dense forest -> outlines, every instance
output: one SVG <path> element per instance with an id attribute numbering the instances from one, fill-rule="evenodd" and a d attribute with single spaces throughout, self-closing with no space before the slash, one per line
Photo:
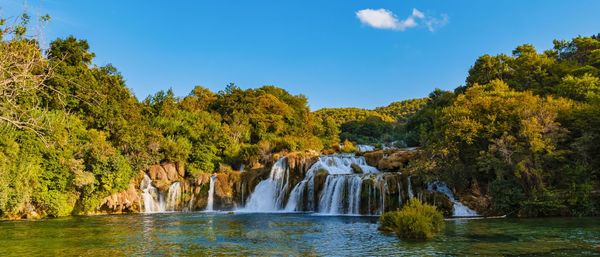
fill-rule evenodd
<path id="1" fill-rule="evenodd" d="M 429 96 L 430 102 L 407 121 L 406 130 L 412 133 L 424 150 L 420 159 L 413 162 L 413 168 L 419 172 L 433 174 L 449 182 L 457 188 L 479 191 L 490 196 L 492 211 L 499 213 L 518 213 L 523 216 L 572 215 L 597 215 L 600 211 L 600 163 L 598 159 L 600 152 L 600 35 L 588 37 L 577 37 L 569 41 L 554 40 L 554 48 L 540 53 L 531 45 L 526 44 L 516 47 L 511 56 L 502 54 L 494 56 L 486 55 L 479 57 L 469 71 L 465 86 L 458 87 L 454 92 L 435 91 Z"/>
<path id="2" fill-rule="evenodd" d="M 427 177 L 443 179 L 460 191 L 476 190 L 491 197 L 493 211 L 500 213 L 518 212 L 527 216 L 558 215 L 595 215 L 599 214 L 600 137 L 600 36 L 578 37 L 568 41 L 554 41 L 554 48 L 539 53 L 532 45 L 518 46 L 511 55 L 485 55 L 477 59 L 471 68 L 465 84 L 452 91 L 435 90 L 426 98 L 402 101 L 371 110 L 352 108 L 328 108 L 311 112 L 306 96 L 292 94 L 274 85 L 245 90 L 231 83 L 218 93 L 197 85 L 187 96 L 179 97 L 170 90 L 158 92 L 139 101 L 126 85 L 123 77 L 113 65 L 97 66 L 93 61 L 95 56 L 86 40 L 71 37 L 55 39 L 44 50 L 27 29 L 30 17 L 24 15 L 19 23 L 9 24 L 2 20 L 0 34 L 0 217 L 19 215 L 35 208 L 53 217 L 93 212 L 103 198 L 125 189 L 138 172 L 153 164 L 169 161 L 185 167 L 186 177 L 214 172 L 226 166 L 234 169 L 267 161 L 274 153 L 305 151 L 333 151 L 343 141 L 359 144 L 406 146 L 420 146 L 420 156 L 411 162 L 410 169 Z"/>

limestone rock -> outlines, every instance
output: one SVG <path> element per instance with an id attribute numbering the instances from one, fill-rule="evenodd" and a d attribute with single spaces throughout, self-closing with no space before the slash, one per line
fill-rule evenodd
<path id="1" fill-rule="evenodd" d="M 171 181 L 175 181 L 179 179 L 179 176 L 176 165 L 173 163 L 166 163 L 162 165 L 161 165 L 164 170 L 167 177 L 167 180 Z"/>
<path id="2" fill-rule="evenodd" d="M 137 181 L 134 180 L 125 191 L 113 194 L 107 197 L 103 201 L 103 203 L 99 209 L 99 213 L 120 213 L 139 212 L 141 204 L 141 198 L 137 190 L 136 183 Z"/>
<path id="3" fill-rule="evenodd" d="M 161 165 L 156 164 L 149 167 L 148 171 L 148 175 L 153 181 L 162 179 L 167 176 L 166 175 Z"/>
<path id="4" fill-rule="evenodd" d="M 354 173 L 360 174 L 364 173 L 361 167 L 358 165 L 354 163 L 353 164 L 352 162 L 351 167 Z"/>
<path id="5" fill-rule="evenodd" d="M 384 157 L 384 151 L 382 150 L 377 150 L 379 151 L 368 152 L 363 154 L 364 157 L 368 165 L 377 167 L 379 163 Z"/>

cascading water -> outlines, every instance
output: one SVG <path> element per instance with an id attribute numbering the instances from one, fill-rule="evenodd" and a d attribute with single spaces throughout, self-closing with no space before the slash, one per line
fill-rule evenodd
<path id="1" fill-rule="evenodd" d="M 384 180 L 383 179 L 383 177 L 379 177 L 376 179 L 378 179 L 380 187 L 380 191 L 379 191 L 381 195 L 381 203 L 380 208 L 378 212 L 381 214 L 384 212 L 385 212 L 385 203 L 386 205 L 385 198 L 385 192 L 389 191 L 388 190 L 388 185 L 386 180 Z M 381 180 L 383 180 L 383 181 L 381 183 Z"/>
<path id="2" fill-rule="evenodd" d="M 194 202 L 195 198 L 194 193 L 191 193 L 191 195 L 190 199 L 188 203 L 188 211 L 193 211 L 194 209 Z"/>
<path id="3" fill-rule="evenodd" d="M 175 182 L 169 187 L 166 202 L 166 206 L 165 210 L 168 211 L 177 211 L 180 201 L 182 194 L 181 187 L 181 183 L 179 182 Z"/>
<path id="4" fill-rule="evenodd" d="M 320 197 L 319 206 L 319 213 L 336 214 L 359 214 L 360 200 L 360 194 L 362 183 L 361 177 L 348 175 L 337 175 L 335 176 L 328 176 L 325 183 L 325 188 Z"/>
<path id="5" fill-rule="evenodd" d="M 209 187 L 207 204 L 206 211 L 213 211 L 214 209 L 214 195 L 216 176 L 214 175 L 213 174 L 210 178 L 210 182 Z"/>
<path id="6" fill-rule="evenodd" d="M 414 195 L 412 188 L 411 176 L 409 176 L 408 175 L 407 180 L 408 191 L 407 191 L 409 199 L 411 199 L 415 196 Z"/>
<path id="7" fill-rule="evenodd" d="M 160 202 L 160 195 L 158 189 L 153 186 L 151 178 L 146 174 L 144 174 L 144 177 L 141 183 L 140 188 L 142 191 L 142 198 L 144 205 L 144 212 L 146 213 L 159 212 L 164 211 Z"/>
<path id="8" fill-rule="evenodd" d="M 181 201 L 182 193 L 181 182 L 175 182 L 168 188 L 166 200 L 163 192 L 160 192 L 157 188 L 152 185 L 152 181 L 150 177 L 146 174 L 144 174 L 144 177 L 140 185 L 140 189 L 142 190 L 142 198 L 144 205 L 144 213 L 152 213 L 170 211 L 179 211 L 179 205 Z"/>
<path id="9" fill-rule="evenodd" d="M 248 199 L 243 211 L 254 212 L 274 212 L 282 209 L 285 198 L 285 196 L 289 186 L 289 170 L 286 159 L 285 157 L 279 159 L 272 167 L 269 178 L 260 182 L 255 188 Z"/>
<path id="10" fill-rule="evenodd" d="M 375 149 L 375 147 L 371 145 L 359 145 L 361 144 L 357 145 L 357 148 L 358 152 L 362 152 L 360 153 L 374 151 Z"/>
<path id="11" fill-rule="evenodd" d="M 427 189 L 429 191 L 436 191 L 445 194 L 453 204 L 453 216 L 458 217 L 465 217 L 480 216 L 476 211 L 470 209 L 457 200 L 452 192 L 445 183 L 438 181 L 428 184 Z"/>
<path id="12" fill-rule="evenodd" d="M 358 157 L 351 155 L 333 155 L 331 156 L 321 156 L 317 162 L 311 166 L 303 180 L 295 186 L 291 193 L 285 209 L 287 211 L 315 211 L 319 213 L 330 214 L 360 214 L 361 194 L 364 179 L 370 178 L 370 174 L 379 173 L 376 168 L 368 165 L 363 157 Z M 315 188 L 315 177 L 322 172 L 326 172 L 326 177 L 323 188 L 320 193 L 317 202 Z M 368 193 L 369 200 L 372 195 L 372 191 L 370 189 Z M 383 192 L 378 195 L 384 196 Z M 358 171 L 363 173 L 354 173 Z"/>

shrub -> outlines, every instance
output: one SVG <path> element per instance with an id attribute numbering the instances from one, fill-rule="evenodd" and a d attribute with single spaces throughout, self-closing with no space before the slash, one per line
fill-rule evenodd
<path id="1" fill-rule="evenodd" d="M 350 141 L 346 139 L 343 143 L 343 146 L 341 150 L 344 153 L 355 153 L 357 150 L 356 146 Z"/>
<path id="2" fill-rule="evenodd" d="M 384 213 L 380 218 L 380 230 L 385 231 L 393 232 L 399 237 L 403 239 L 416 240 L 424 240 L 432 238 L 443 230 L 445 225 L 442 213 L 437 210 L 434 206 L 424 203 L 414 197 L 401 210 Z"/>

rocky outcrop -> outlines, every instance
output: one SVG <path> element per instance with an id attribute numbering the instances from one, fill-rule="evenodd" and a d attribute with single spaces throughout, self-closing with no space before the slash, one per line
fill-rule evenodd
<path id="1" fill-rule="evenodd" d="M 483 215 L 499 215 L 499 213 L 494 213 L 490 212 L 491 210 L 491 200 L 490 196 L 483 193 L 479 185 L 476 180 L 473 180 L 470 187 L 463 192 L 459 192 L 458 196 L 463 204 Z"/>
<path id="2" fill-rule="evenodd" d="M 181 165 L 179 170 L 178 167 L 175 163 L 168 162 L 166 163 L 158 164 L 150 166 L 147 172 L 148 175 L 152 180 L 154 184 L 158 189 L 162 191 L 166 191 L 170 185 L 174 182 L 179 181 L 184 179 L 185 172 L 182 165 Z"/>
<path id="3" fill-rule="evenodd" d="M 409 161 L 417 156 L 418 150 L 411 148 L 409 149 L 405 149 L 381 150 L 364 153 L 363 155 L 369 165 L 377 167 L 380 171 L 400 171 L 408 165 Z"/>
<path id="4" fill-rule="evenodd" d="M 232 171 L 225 173 L 223 172 L 215 174 L 216 175 L 215 190 L 215 208 L 222 210 L 233 209 L 236 205 L 236 196 L 240 193 L 241 185 L 240 180 L 241 176 L 239 171 Z"/>
<path id="5" fill-rule="evenodd" d="M 139 193 L 135 182 L 138 180 L 134 180 L 125 191 L 113 194 L 110 196 L 103 199 L 103 203 L 99 208 L 97 213 L 103 213 L 114 214 L 125 213 L 140 212 L 141 207 L 143 203 Z"/>

